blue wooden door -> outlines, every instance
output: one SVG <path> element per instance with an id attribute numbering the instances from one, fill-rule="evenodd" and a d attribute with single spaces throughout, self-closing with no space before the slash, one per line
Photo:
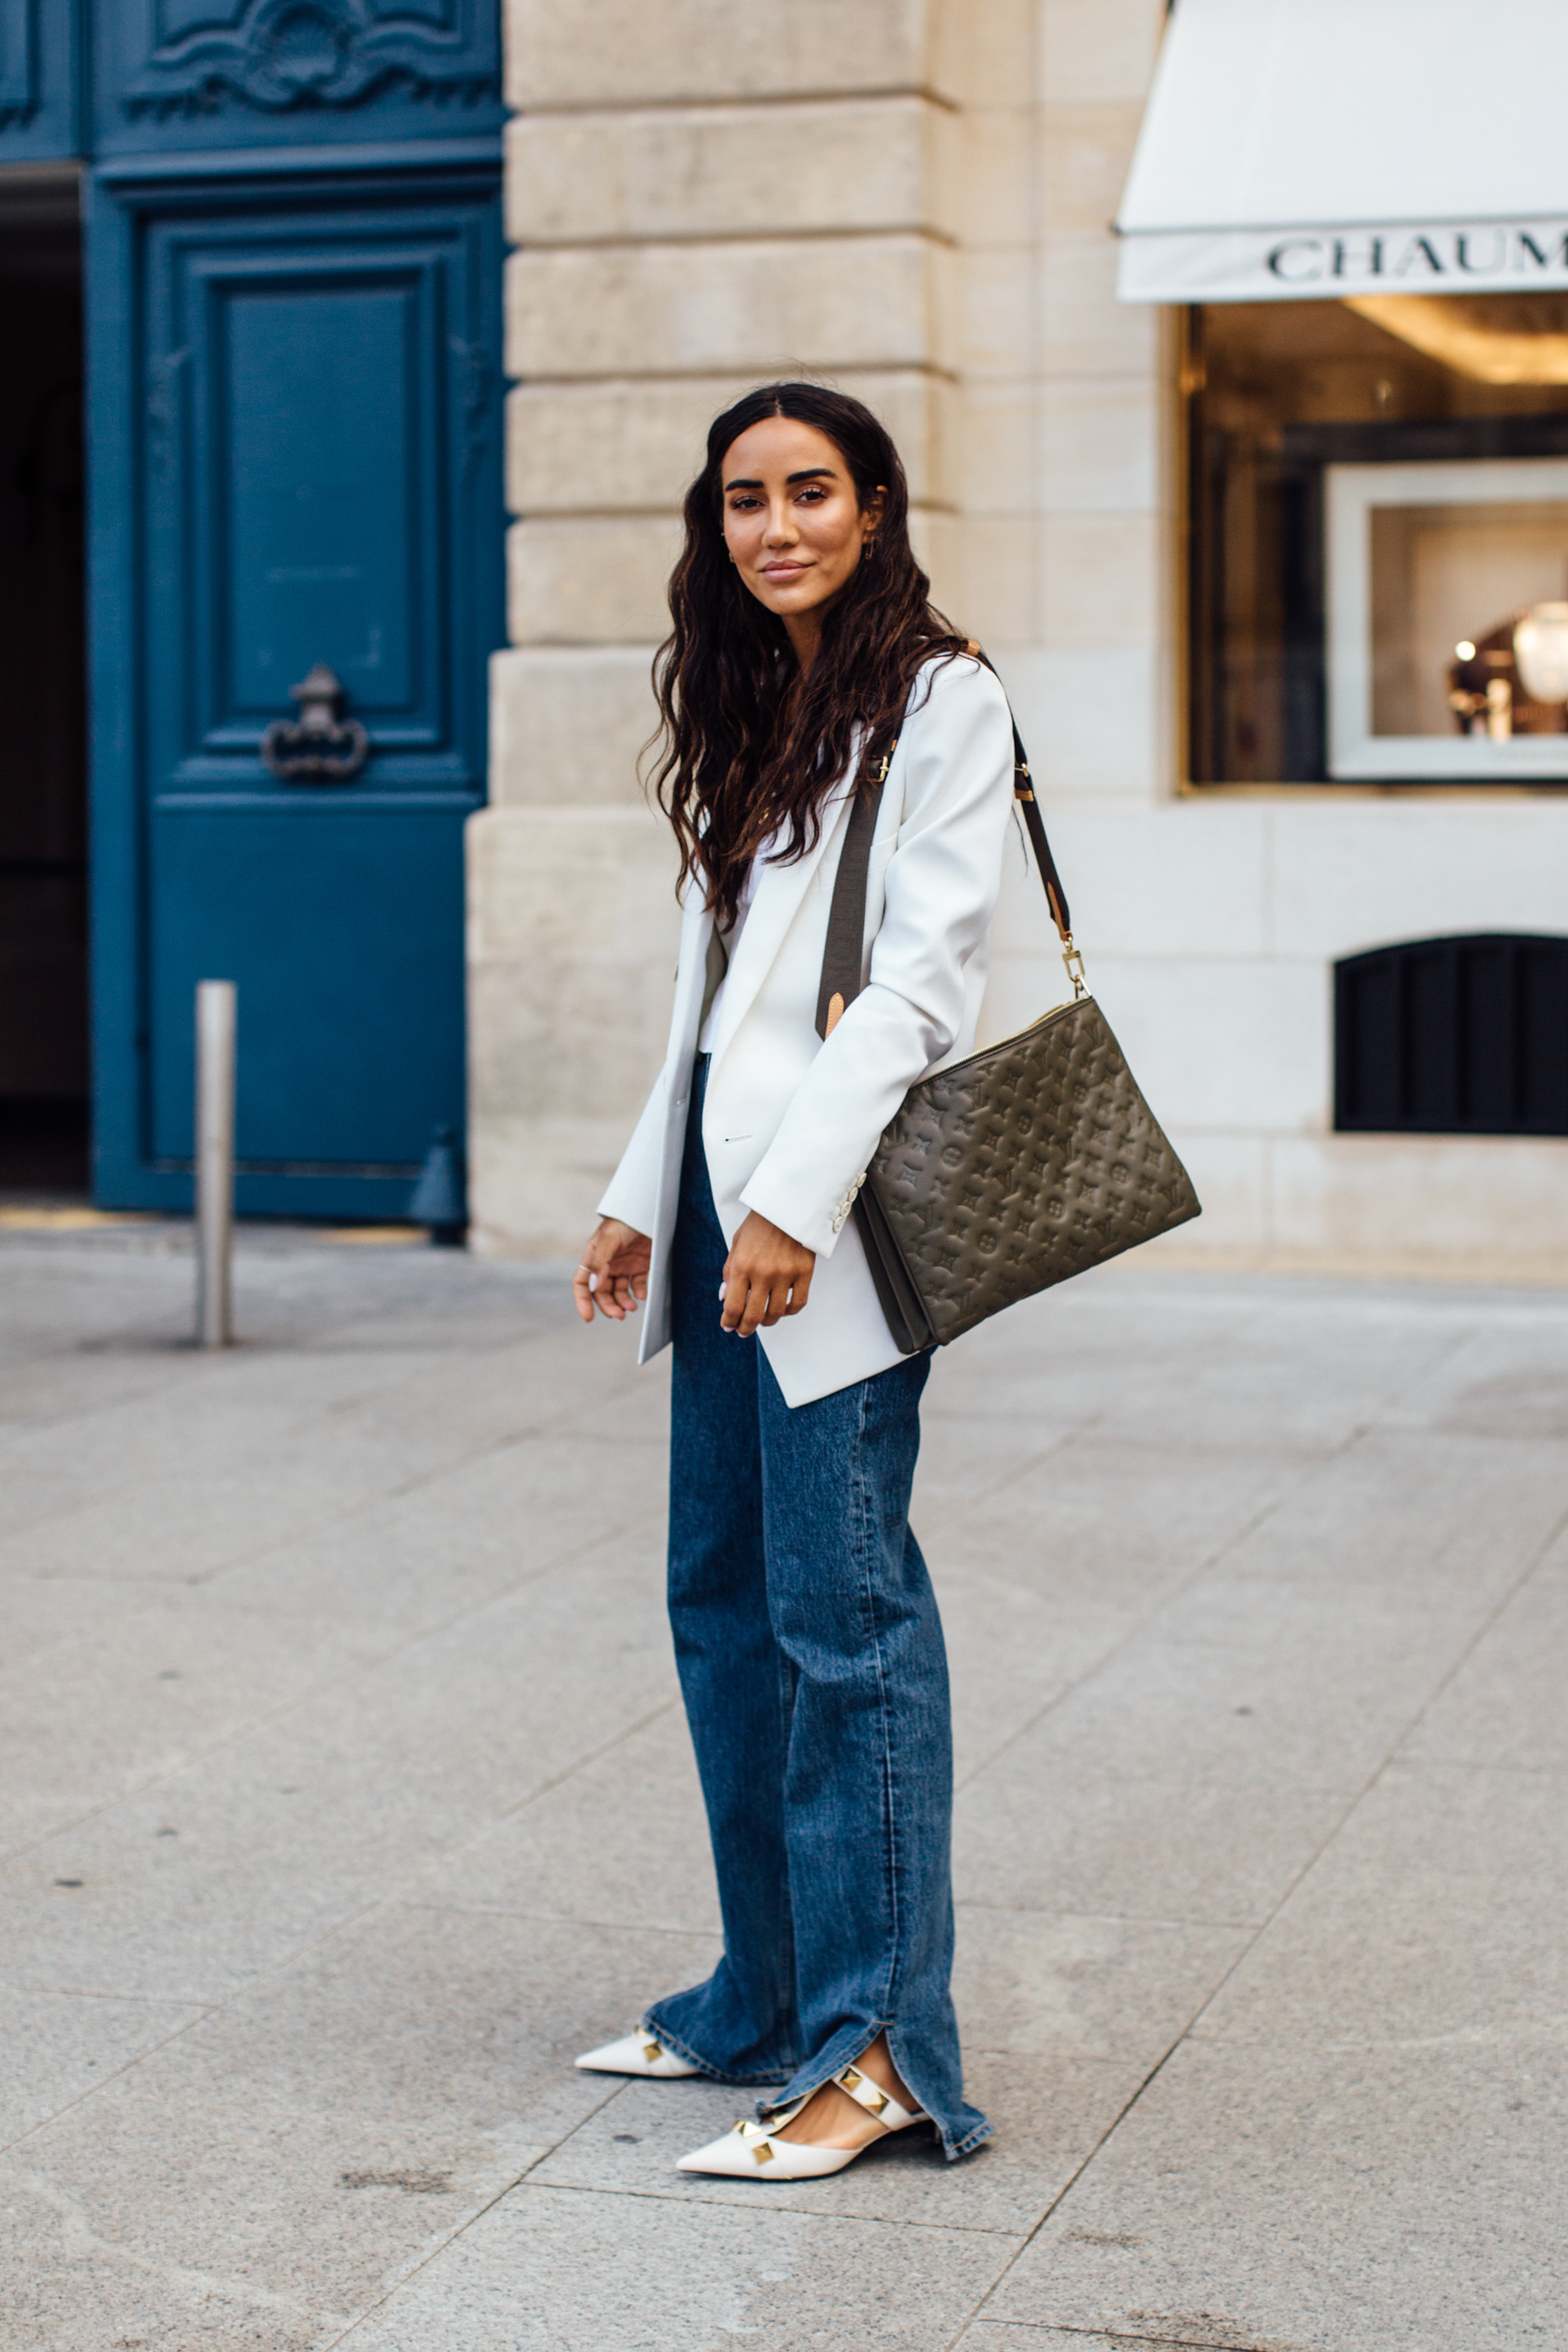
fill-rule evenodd
<path id="1" fill-rule="evenodd" d="M 463 820 L 483 796 L 486 654 L 501 638 L 498 184 L 494 166 L 431 152 L 417 168 L 232 173 L 226 182 L 113 164 L 97 173 L 89 217 L 95 773 L 97 1189 L 105 1203 L 178 1207 L 191 1198 L 193 993 L 200 978 L 231 978 L 238 987 L 237 1205 L 258 1214 L 400 1215 L 434 1128 L 463 1126 Z M 350 775 L 280 775 L 261 756 L 268 728 L 296 716 L 290 689 L 325 664 L 366 740 L 364 763 Z"/>

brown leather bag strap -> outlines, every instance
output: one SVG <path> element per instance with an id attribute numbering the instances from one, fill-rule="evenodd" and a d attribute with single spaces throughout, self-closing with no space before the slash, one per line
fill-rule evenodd
<path id="1" fill-rule="evenodd" d="M 876 763 L 868 759 L 867 769 L 858 780 L 837 874 L 829 914 L 816 1023 L 818 1035 L 826 1039 L 850 1002 L 861 992 L 865 916 L 870 851 L 890 760 L 898 739 Z"/>
<path id="2" fill-rule="evenodd" d="M 830 908 L 816 1016 L 817 1034 L 825 1040 L 846 1008 L 861 991 L 865 914 L 870 850 L 890 761 L 897 738 L 870 773 L 863 773 L 857 786 L 836 878 Z M 1027 758 L 1016 721 L 1012 720 L 1014 752 L 1014 790 L 1050 911 L 1065 952 L 1076 960 L 1068 901 L 1049 845 L 1033 785 Z M 995 675 L 994 664 L 975 646 L 973 656 Z"/>
<path id="3" fill-rule="evenodd" d="M 1014 751 L 1014 783 L 1016 805 L 1020 809 L 1052 917 L 1064 949 L 1072 947 L 1070 915 L 1064 889 L 1048 843 L 1033 785 L 1026 751 L 1015 720 L 1013 724 Z"/>

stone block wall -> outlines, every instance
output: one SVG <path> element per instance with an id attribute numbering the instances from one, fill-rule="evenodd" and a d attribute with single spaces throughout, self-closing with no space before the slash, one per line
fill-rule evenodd
<path id="1" fill-rule="evenodd" d="M 1316 793 L 1205 797 L 1178 790 L 1173 351 L 1161 312 L 1116 303 L 1111 233 L 1164 16 L 1163 0 L 509 0 L 509 557 L 510 646 L 494 660 L 491 802 L 470 829 L 470 1151 L 477 1247 L 573 1255 L 663 1049 L 676 932 L 670 845 L 635 782 L 679 509 L 711 416 L 745 385 L 782 373 L 825 375 L 876 406 L 901 446 L 939 602 L 996 656 L 1025 731 L 1095 988 L 1199 1184 L 1206 1216 L 1161 1248 L 1245 1262 L 1568 1276 L 1568 1145 L 1333 1136 L 1330 971 L 1335 957 L 1401 938 L 1486 928 L 1563 929 L 1568 896 L 1568 806 L 1559 800 Z M 999 1035 L 1061 994 L 1053 939 L 1022 858 L 1010 865 L 985 1027 Z"/>

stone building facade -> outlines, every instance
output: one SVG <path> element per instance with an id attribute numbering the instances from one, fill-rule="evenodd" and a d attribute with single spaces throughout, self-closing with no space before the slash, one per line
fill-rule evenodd
<path id="1" fill-rule="evenodd" d="M 1568 898 L 1568 805 L 1557 795 L 1187 787 L 1182 775 L 1176 315 L 1115 300 L 1116 215 L 1165 17 L 1160 0 L 508 0 L 509 646 L 493 661 L 490 801 L 468 828 L 471 1202 L 477 1247 L 542 1255 L 574 1252 L 662 1052 L 676 932 L 669 842 L 635 781 L 679 509 L 711 415 L 742 386 L 784 373 L 819 375 L 869 401 L 900 441 L 938 602 L 995 656 L 1029 746 L 1092 984 L 1197 1181 L 1206 1216 L 1166 1246 L 1229 1262 L 1568 1276 L 1568 1142 L 1531 1138 L 1335 1134 L 1331 1116 L 1331 965 L 1360 948 L 1447 931 L 1561 931 Z M 1052 936 L 1021 858 L 1011 865 L 986 1025 L 1001 1034 L 1065 992 Z"/>

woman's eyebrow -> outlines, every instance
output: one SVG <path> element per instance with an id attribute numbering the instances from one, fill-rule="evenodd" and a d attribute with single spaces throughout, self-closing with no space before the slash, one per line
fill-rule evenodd
<path id="1" fill-rule="evenodd" d="M 825 466 L 791 472 L 786 478 L 786 486 L 816 478 L 837 479 L 836 469 Z M 724 485 L 726 494 L 737 489 L 763 489 L 765 486 L 760 478 L 738 478 Z"/>

